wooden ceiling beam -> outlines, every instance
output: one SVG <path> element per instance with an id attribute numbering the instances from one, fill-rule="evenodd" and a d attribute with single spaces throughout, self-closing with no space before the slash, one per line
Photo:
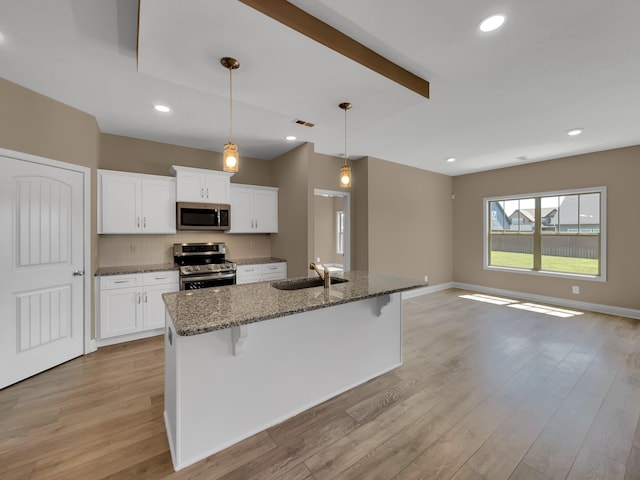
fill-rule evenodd
<path id="1" fill-rule="evenodd" d="M 285 0 L 238 0 L 243 3 L 323 45 L 372 70 L 428 99 L 429 97 L 429 82 L 408 71 L 336 29 Z"/>

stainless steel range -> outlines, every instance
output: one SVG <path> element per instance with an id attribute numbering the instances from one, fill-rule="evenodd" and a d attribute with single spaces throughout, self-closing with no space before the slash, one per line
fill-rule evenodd
<path id="1" fill-rule="evenodd" d="M 226 252 L 225 243 L 219 243 L 190 243 L 174 244 L 173 250 L 175 263 L 180 267 L 180 290 L 188 290 L 236 284 L 236 265 L 225 258 Z"/>

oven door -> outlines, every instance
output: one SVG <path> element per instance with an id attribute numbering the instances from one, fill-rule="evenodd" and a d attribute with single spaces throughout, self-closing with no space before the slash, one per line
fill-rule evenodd
<path id="1" fill-rule="evenodd" d="M 225 273 L 220 273 L 201 275 L 186 276 L 180 277 L 180 290 L 191 290 L 203 288 L 217 287 L 227 285 L 234 285 L 236 282 L 236 276 L 235 272 L 229 272 Z"/>

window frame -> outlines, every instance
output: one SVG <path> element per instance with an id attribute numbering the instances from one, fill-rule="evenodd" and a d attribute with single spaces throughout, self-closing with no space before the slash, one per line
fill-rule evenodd
<path id="1" fill-rule="evenodd" d="M 483 269 L 489 271 L 516 273 L 530 275 L 602 282 L 606 282 L 607 276 L 607 189 L 605 186 L 542 192 L 488 197 L 483 197 Z M 491 219 L 490 206 L 491 202 L 532 198 L 539 198 L 553 196 L 564 196 L 584 194 L 600 193 L 600 275 L 592 275 L 520 268 L 489 265 L 489 252 L 490 244 L 489 239 L 491 232 Z M 545 234 L 534 232 L 534 236 L 539 234 L 541 239 Z"/>
<path id="2" fill-rule="evenodd" d="M 344 255 L 344 210 L 337 210 L 336 213 L 336 254 Z"/>

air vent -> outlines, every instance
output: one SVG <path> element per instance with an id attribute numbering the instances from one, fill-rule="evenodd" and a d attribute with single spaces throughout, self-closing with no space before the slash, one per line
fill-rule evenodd
<path id="1" fill-rule="evenodd" d="M 314 127 L 314 124 L 309 122 L 303 121 L 305 120 L 295 119 L 293 123 L 308 127 Z"/>

